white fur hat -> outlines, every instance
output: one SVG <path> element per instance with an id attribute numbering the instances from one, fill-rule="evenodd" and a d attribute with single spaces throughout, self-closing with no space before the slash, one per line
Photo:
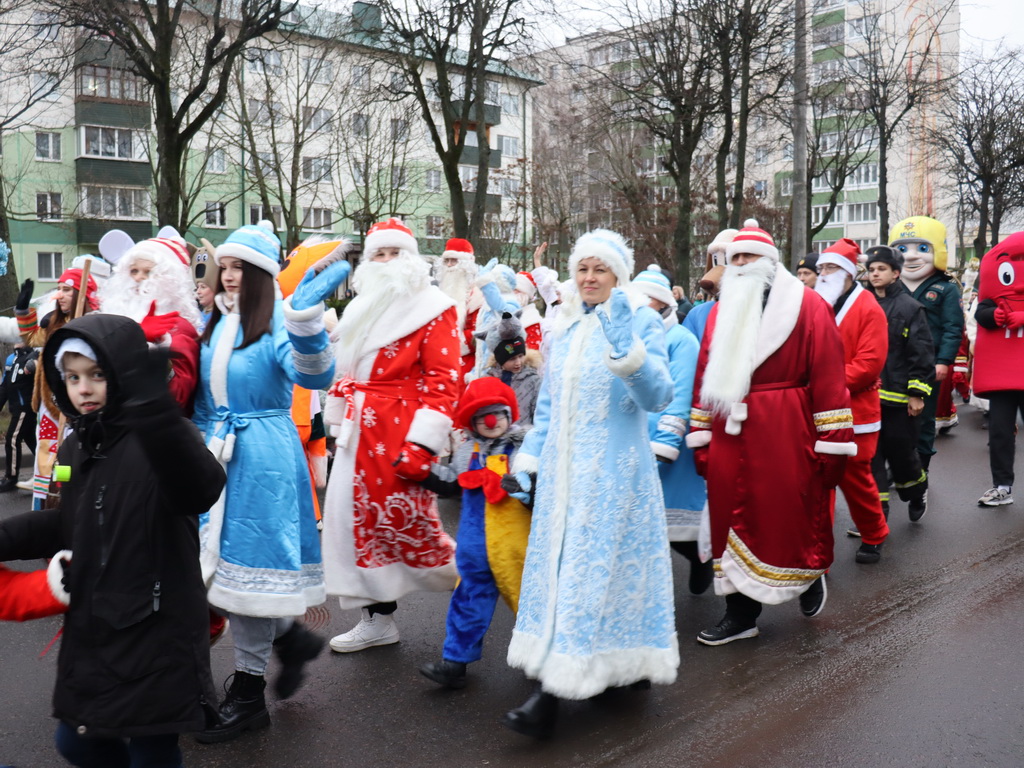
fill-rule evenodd
<path id="1" fill-rule="evenodd" d="M 634 253 L 620 234 L 606 229 L 594 229 L 577 239 L 569 259 L 569 273 L 574 277 L 580 261 L 589 258 L 596 258 L 610 268 L 617 279 L 619 288 L 629 284 L 634 267 Z"/>

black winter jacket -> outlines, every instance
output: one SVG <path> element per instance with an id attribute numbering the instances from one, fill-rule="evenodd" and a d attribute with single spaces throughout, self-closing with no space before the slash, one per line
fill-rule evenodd
<path id="1" fill-rule="evenodd" d="M 931 393 L 935 375 L 935 356 L 933 340 L 924 308 L 919 302 L 913 299 L 903 283 L 898 280 L 887 288 L 885 297 L 875 296 L 887 316 L 889 345 L 886 362 L 881 375 L 880 399 L 883 406 L 905 406 L 910 396 L 925 398 Z"/>
<path id="2" fill-rule="evenodd" d="M 67 578 L 71 601 L 66 615 L 53 701 L 54 715 L 87 736 L 137 736 L 200 730 L 205 726 L 205 705 L 215 702 L 209 665 L 208 608 L 200 572 L 197 516 L 214 504 L 225 482 L 224 471 L 206 448 L 196 428 L 183 417 L 168 392 L 142 398 L 131 372 L 144 369 L 148 349 L 139 324 L 114 315 L 87 315 L 56 331 L 43 352 L 44 372 L 62 410 L 71 417 L 74 430 L 61 447 L 57 461 L 71 468 L 71 478 L 61 486 L 60 509 L 28 513 L 0 523 L 0 560 L 47 557 L 64 548 L 73 550 Z M 62 341 L 71 336 L 81 336 L 91 345 L 108 380 L 107 405 L 82 417 L 72 407 L 53 360 Z"/>

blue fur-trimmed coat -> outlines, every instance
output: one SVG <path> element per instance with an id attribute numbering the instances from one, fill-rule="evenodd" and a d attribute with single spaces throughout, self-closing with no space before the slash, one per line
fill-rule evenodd
<path id="1" fill-rule="evenodd" d="M 323 305 L 299 312 L 290 308 L 290 299 L 275 305 L 271 331 L 244 349 L 236 349 L 243 337 L 237 313 L 224 314 L 200 351 L 200 381 L 197 389 L 194 421 L 206 437 L 208 446 L 226 468 L 227 482 L 224 493 L 211 510 L 200 518 L 201 560 L 212 606 L 246 616 L 269 617 L 301 616 L 307 608 L 323 603 L 326 597 L 319 539 L 311 496 L 309 470 L 290 411 L 293 383 L 313 390 L 327 387 L 333 378 L 334 362 L 322 321 Z"/>
<path id="2" fill-rule="evenodd" d="M 514 471 L 540 471 L 515 629 L 508 653 L 508 663 L 540 681 L 544 690 L 566 699 L 585 699 L 611 687 L 646 679 L 662 684 L 674 681 L 679 660 L 675 628 L 673 586 L 662 491 L 648 437 L 647 411 L 662 411 L 672 399 L 673 385 L 668 371 L 662 318 L 645 306 L 647 297 L 631 296 L 635 310 L 633 347 L 625 357 L 613 361 L 599 318 L 571 296 L 556 323 L 534 423 L 513 463 Z"/>
<path id="3" fill-rule="evenodd" d="M 688 427 L 696 368 L 700 345 L 695 335 L 679 323 L 674 313 L 664 323 L 674 322 L 665 331 L 669 370 L 675 386 L 673 400 L 663 412 L 649 414 L 648 421 L 651 445 L 655 455 L 669 460 L 657 462 L 664 494 L 669 541 L 697 541 L 702 513 L 706 500 L 706 484 L 696 471 L 692 450 L 685 445 L 685 437 Z"/>

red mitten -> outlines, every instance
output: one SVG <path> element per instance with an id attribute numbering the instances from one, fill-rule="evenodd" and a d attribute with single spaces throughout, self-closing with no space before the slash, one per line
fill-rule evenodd
<path id="1" fill-rule="evenodd" d="M 693 452 L 695 468 L 698 474 L 702 477 L 707 477 L 708 463 L 708 457 L 709 447 L 705 445 L 704 447 L 696 448 Z"/>
<path id="2" fill-rule="evenodd" d="M 993 317 L 997 325 L 1001 327 L 1007 326 L 1009 318 L 1009 312 L 1001 307 L 997 307 L 994 312 Z"/>
<path id="3" fill-rule="evenodd" d="M 1006 325 L 1009 329 L 1013 330 L 1024 327 L 1024 310 L 1009 311 Z"/>
<path id="4" fill-rule="evenodd" d="M 843 476 L 848 457 L 845 455 L 826 455 L 819 458 L 819 474 L 826 489 L 833 489 L 838 485 Z"/>
<path id="5" fill-rule="evenodd" d="M 395 470 L 398 477 L 414 482 L 419 482 L 425 479 L 430 473 L 430 467 L 433 460 L 433 454 L 426 448 L 416 443 L 406 442 L 403 446 L 397 460 L 394 462 Z"/>
<path id="6" fill-rule="evenodd" d="M 157 342 L 171 330 L 175 327 L 180 316 L 178 312 L 176 311 L 161 315 L 156 315 L 156 301 L 153 301 L 148 314 L 140 322 L 147 341 L 153 343 Z"/>

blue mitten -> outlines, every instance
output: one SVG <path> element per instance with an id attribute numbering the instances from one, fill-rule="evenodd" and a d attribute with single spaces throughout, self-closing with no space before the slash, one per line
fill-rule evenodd
<path id="1" fill-rule="evenodd" d="M 612 359 L 619 359 L 628 354 L 634 343 L 633 324 L 633 312 L 629 299 L 623 290 L 616 288 L 612 290 L 608 314 L 598 310 L 598 316 L 603 328 L 606 338 L 612 347 Z"/>
<path id="2" fill-rule="evenodd" d="M 306 272 L 291 298 L 291 307 L 296 310 L 304 310 L 315 306 L 331 296 L 347 278 L 351 270 L 350 264 L 346 261 L 337 261 L 324 269 L 318 275 L 313 267 Z"/>
<path id="3" fill-rule="evenodd" d="M 490 279 L 488 276 L 498 264 L 498 258 L 491 258 L 485 265 L 478 270 L 476 281 L 478 285 L 482 283 L 484 279 Z"/>

